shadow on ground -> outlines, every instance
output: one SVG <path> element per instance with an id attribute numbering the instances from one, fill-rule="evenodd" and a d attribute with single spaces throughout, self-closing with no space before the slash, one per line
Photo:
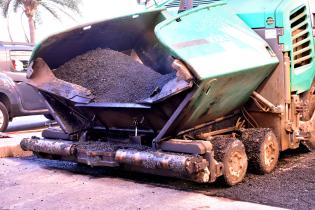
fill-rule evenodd
<path id="1" fill-rule="evenodd" d="M 87 166 L 70 162 L 40 159 L 33 157 L 23 158 L 23 161 L 30 162 L 37 164 L 44 168 L 52 170 L 57 170 L 63 173 L 70 173 L 86 175 L 91 179 L 106 178 L 106 177 L 123 179 L 129 181 L 153 186 L 200 193 L 210 196 L 215 196 L 269 205 L 293 209 L 315 209 L 315 152 L 308 153 L 302 149 L 283 152 L 281 155 L 278 167 L 273 173 L 265 175 L 257 175 L 250 171 L 242 184 L 232 187 L 225 187 L 221 181 L 211 184 L 200 184 L 174 178 L 165 177 L 124 171 L 112 168 L 91 168 Z"/>

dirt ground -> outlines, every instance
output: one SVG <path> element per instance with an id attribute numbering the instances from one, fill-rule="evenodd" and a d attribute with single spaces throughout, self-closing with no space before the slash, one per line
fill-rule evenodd
<path id="1" fill-rule="evenodd" d="M 88 191 L 101 191 L 115 183 L 118 188 L 114 188 L 113 195 L 102 195 L 112 197 L 116 194 L 115 190 L 123 189 L 127 191 L 138 190 L 137 187 L 149 186 L 157 194 L 156 189 L 172 190 L 169 195 L 173 195 L 174 192 L 192 193 L 195 195 L 202 195 L 207 197 L 218 196 L 224 198 L 230 198 L 235 200 L 244 201 L 292 209 L 315 209 L 315 152 L 309 153 L 299 150 L 282 153 L 278 169 L 271 174 L 267 175 L 256 175 L 249 172 L 243 183 L 231 188 L 222 187 L 221 183 L 203 185 L 177 179 L 144 174 L 134 173 L 107 168 L 91 168 L 73 163 L 39 159 L 35 157 L 22 158 L 14 160 L 25 165 L 21 168 L 20 166 L 5 175 L 0 171 L 0 191 L 12 191 L 14 187 L 18 187 L 22 181 L 27 183 L 24 191 L 30 194 L 31 192 L 37 194 L 35 188 L 30 192 L 26 191 L 33 186 L 23 179 L 36 179 L 44 185 L 47 185 L 47 190 L 50 190 L 49 186 L 56 181 L 52 177 L 61 173 L 70 173 L 66 178 L 62 178 L 54 184 L 70 183 L 72 176 L 72 182 L 83 182 L 83 185 L 93 180 L 102 180 L 103 186 L 89 188 Z M 32 173 L 26 176 L 30 164 L 45 169 L 47 175 Z M 137 204 L 141 206 L 153 201 L 144 201 L 140 199 Z M 127 198 L 126 202 L 132 199 L 139 199 L 136 192 L 135 197 Z M 15 173 L 18 178 L 10 177 L 9 173 Z M 129 183 L 135 183 L 139 185 L 130 188 Z M 11 198 L 8 193 L 3 193 L 0 197 L 6 196 Z M 6 169 L 6 163 L 2 163 L 2 169 Z M 41 195 L 41 200 L 48 200 L 45 196 Z M 180 201 L 178 205 L 182 206 L 184 201 Z M 83 177 L 84 181 L 80 180 L 78 176 Z M 25 199 L 23 194 L 20 199 Z M 171 205 L 167 201 L 165 205 Z M 106 179 L 112 180 L 107 183 Z M 20 195 L 15 192 L 14 196 Z M 97 199 L 89 197 L 90 200 Z M 73 194 L 74 199 L 77 195 Z M 57 192 L 50 191 L 53 194 Z M 229 209 L 227 205 L 225 209 Z M 144 196 L 145 193 L 140 193 Z M 160 193 L 166 193 L 161 191 Z"/>

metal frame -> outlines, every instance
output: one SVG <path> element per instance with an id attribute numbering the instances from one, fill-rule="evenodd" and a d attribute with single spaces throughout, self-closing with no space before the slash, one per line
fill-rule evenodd
<path id="1" fill-rule="evenodd" d="M 270 44 L 280 61 L 280 63 L 270 77 L 266 79 L 260 87 L 253 93 L 253 97 L 260 101 L 270 109 L 268 110 L 263 110 L 259 107 L 251 100 L 247 103 L 246 107 L 257 122 L 260 127 L 267 127 L 272 128 L 279 141 L 281 151 L 291 148 L 292 149 L 299 147 L 301 140 L 308 140 L 311 132 L 315 131 L 313 124 L 314 117 L 308 121 L 301 121 L 303 109 L 303 100 L 300 95 L 297 95 L 291 92 L 290 86 L 291 74 L 290 61 L 289 52 L 283 52 L 282 45 L 279 44 L 278 36 L 282 36 L 282 29 L 274 29 L 277 30 L 278 38 L 272 39 L 265 39 Z M 265 31 L 271 29 L 256 29 L 255 32 L 264 38 Z"/>
<path id="2" fill-rule="evenodd" d="M 186 96 L 177 108 L 169 119 L 159 133 L 153 140 L 152 142 L 152 146 L 154 149 L 158 149 L 158 145 L 162 140 L 162 139 L 168 131 L 173 124 L 177 119 L 178 117 L 183 111 L 192 99 L 194 93 L 193 91 L 189 93 Z"/>

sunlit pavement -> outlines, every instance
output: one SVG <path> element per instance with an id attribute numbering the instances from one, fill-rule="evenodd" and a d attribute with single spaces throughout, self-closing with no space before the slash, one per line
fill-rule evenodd
<path id="1" fill-rule="evenodd" d="M 13 119 L 13 121 L 9 123 L 9 126 L 6 132 L 1 134 L 0 143 L 0 158 L 7 157 L 20 157 L 31 156 L 32 152 L 23 151 L 20 146 L 20 143 L 23 138 L 29 138 L 33 136 L 41 136 L 41 131 L 45 128 L 52 123 L 51 121 L 46 119 L 43 115 L 33 115 L 35 116 L 18 117 Z"/>

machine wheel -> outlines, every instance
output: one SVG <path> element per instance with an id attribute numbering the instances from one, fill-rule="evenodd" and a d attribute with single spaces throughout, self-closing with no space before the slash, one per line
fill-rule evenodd
<path id="1" fill-rule="evenodd" d="M 314 80 L 310 89 L 311 90 L 306 91 L 300 95 L 301 98 L 303 102 L 306 106 L 307 108 L 302 114 L 301 120 L 306 121 L 310 120 L 315 110 L 315 80 Z M 303 147 L 309 151 L 314 151 L 315 149 L 315 132 L 310 132 L 311 136 L 310 140 L 305 141 L 301 141 L 301 144 L 305 146 Z"/>
<path id="2" fill-rule="evenodd" d="M 315 111 L 315 80 L 314 80 L 310 89 L 311 90 L 305 91 L 306 92 L 300 94 L 300 98 L 307 107 L 307 108 L 302 114 L 301 120 L 306 121 L 310 120 L 312 116 L 314 111 Z"/>
<path id="3" fill-rule="evenodd" d="M 243 143 L 239 140 L 231 138 L 220 137 L 216 137 L 211 140 L 214 148 L 215 159 L 223 163 L 223 173 L 224 181 L 228 186 L 232 186 L 242 182 L 246 174 L 247 170 L 248 162 L 247 157 Z"/>
<path id="4" fill-rule="evenodd" d="M 9 116 L 8 111 L 5 105 L 1 102 L 0 103 L 0 132 L 2 132 L 6 130 L 8 126 L 9 120 Z"/>
<path id="5" fill-rule="evenodd" d="M 242 131 L 241 138 L 245 146 L 247 155 L 248 155 L 250 168 L 254 169 L 255 172 L 262 174 L 266 174 L 272 172 L 276 167 L 278 162 L 279 154 L 279 144 L 275 135 L 271 129 L 267 128 L 255 128 L 251 129 L 247 129 Z"/>

